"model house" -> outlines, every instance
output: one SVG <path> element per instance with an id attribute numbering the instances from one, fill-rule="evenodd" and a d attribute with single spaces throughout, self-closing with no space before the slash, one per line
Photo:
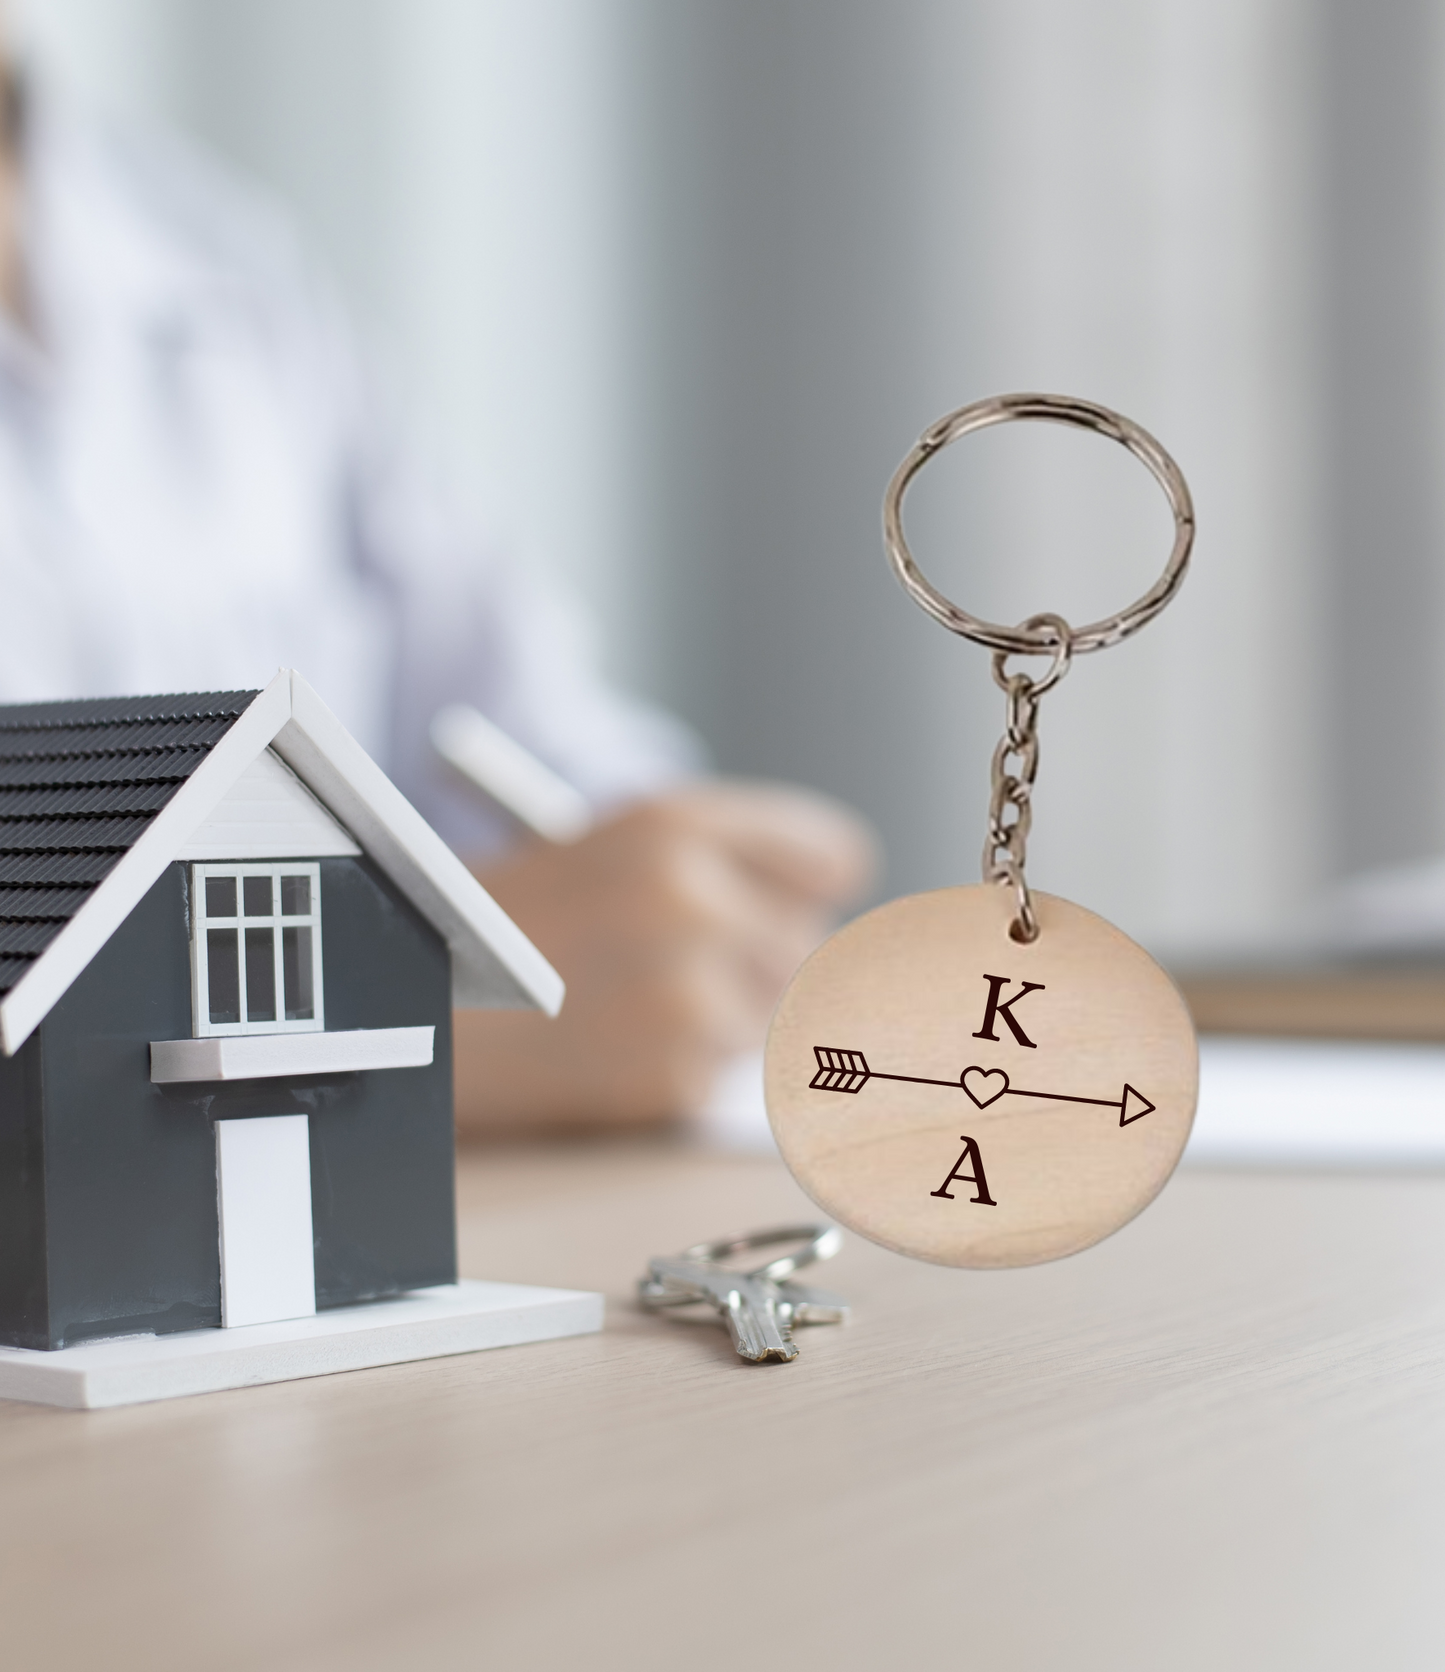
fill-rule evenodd
<path id="1" fill-rule="evenodd" d="M 277 1321 L 456 1280 L 451 1022 L 452 1006 L 560 1006 L 561 980 L 299 676 L 284 670 L 264 691 L 0 707 L 0 1344 L 54 1350 L 90 1339 Z"/>

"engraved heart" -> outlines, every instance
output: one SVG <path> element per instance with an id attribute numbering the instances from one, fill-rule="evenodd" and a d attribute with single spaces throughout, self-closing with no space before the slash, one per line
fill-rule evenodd
<path id="1" fill-rule="evenodd" d="M 964 1069 L 960 1077 L 961 1086 L 974 1103 L 980 1108 L 986 1107 L 1005 1094 L 1009 1088 L 1009 1077 L 1003 1069 L 988 1070 L 975 1066 Z"/>

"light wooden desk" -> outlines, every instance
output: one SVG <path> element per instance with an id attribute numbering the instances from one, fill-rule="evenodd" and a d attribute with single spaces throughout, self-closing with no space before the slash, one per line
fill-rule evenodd
<path id="1" fill-rule="evenodd" d="M 1180 984 L 1200 1032 L 1430 1041 L 1445 1041 L 1445 969 L 1436 964 L 1413 964 L 1234 972 L 1181 976 Z"/>
<path id="2" fill-rule="evenodd" d="M 473 1156 L 462 1171 L 464 1272 L 608 1290 L 610 1325 L 594 1337 L 103 1413 L 0 1406 L 0 1663 L 8 1672 L 441 1669 L 704 1669 L 743 1665 L 1135 1672 L 1441 1668 L 1445 1646 L 1445 1178 L 1181 1174 L 1151 1211 L 1109 1243 L 1060 1265 L 985 1276 L 913 1265 L 853 1239 L 826 1276 L 856 1303 L 854 1325 L 803 1331 L 803 1356 L 791 1366 L 743 1366 L 720 1329 L 636 1313 L 628 1295 L 647 1254 L 804 1212 L 803 1198 L 776 1163 L 704 1158 L 660 1143 Z"/>

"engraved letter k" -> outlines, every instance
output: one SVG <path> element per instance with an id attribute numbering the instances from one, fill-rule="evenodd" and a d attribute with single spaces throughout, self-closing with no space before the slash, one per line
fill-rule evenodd
<path id="1" fill-rule="evenodd" d="M 1044 989 L 1044 984 L 1021 982 L 1021 991 L 1005 1003 L 1000 1003 L 1000 994 L 1011 978 L 985 974 L 984 979 L 990 984 L 985 1014 L 981 1028 L 971 1037 L 999 1042 L 993 1030 L 996 1018 L 1001 1018 L 1007 1025 L 1018 1045 L 1036 1049 L 1035 1043 L 1025 1033 L 1012 1012 L 1012 1007 L 1031 992 Z"/>

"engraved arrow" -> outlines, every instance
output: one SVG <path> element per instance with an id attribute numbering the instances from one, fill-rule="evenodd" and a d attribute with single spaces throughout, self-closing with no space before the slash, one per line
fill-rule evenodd
<path id="1" fill-rule="evenodd" d="M 813 1089 L 856 1095 L 869 1080 L 874 1078 L 960 1089 L 981 1109 L 1007 1095 L 1119 1109 L 1121 1128 L 1152 1112 L 1156 1106 L 1127 1082 L 1119 1099 L 1095 1098 L 1014 1088 L 1005 1070 L 972 1066 L 964 1069 L 956 1081 L 887 1073 L 870 1068 L 862 1052 L 847 1049 L 813 1047 L 818 1067 L 809 1085 Z"/>

